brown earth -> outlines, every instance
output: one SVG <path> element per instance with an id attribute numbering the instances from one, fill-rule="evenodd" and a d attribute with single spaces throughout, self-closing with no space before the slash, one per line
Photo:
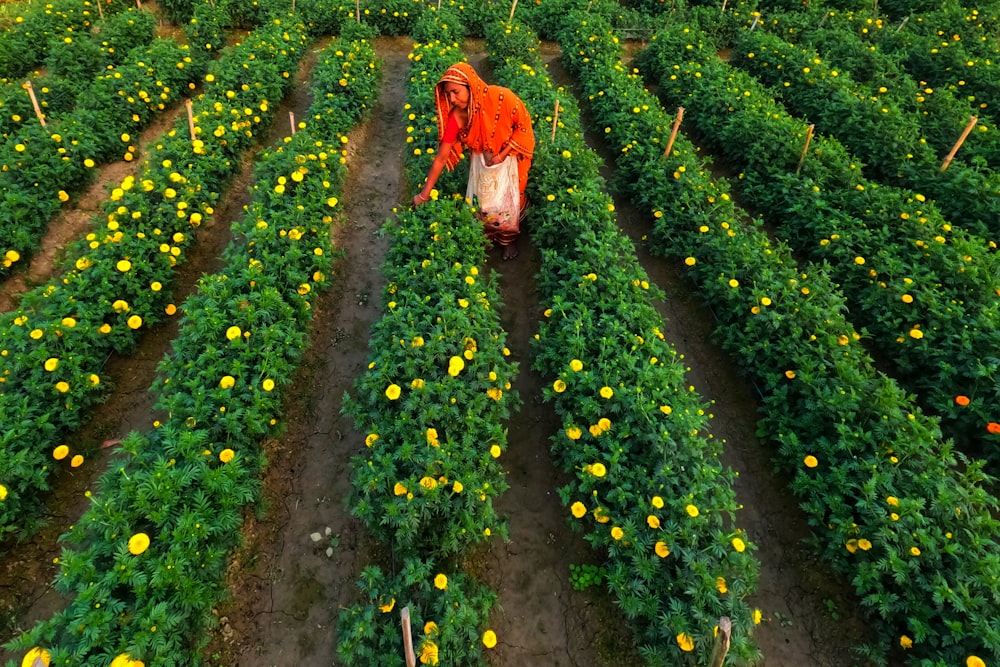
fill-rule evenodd
<path id="1" fill-rule="evenodd" d="M 265 444 L 269 462 L 264 481 L 265 507 L 247 514 L 244 546 L 232 559 L 229 576 L 232 597 L 217 608 L 219 624 L 204 655 L 207 664 L 243 667 L 336 664 L 337 615 L 356 598 L 354 583 L 362 567 L 385 556 L 348 512 L 349 458 L 361 449 L 364 437 L 340 411 L 344 393 L 367 364 L 369 329 L 380 315 L 381 263 L 388 243 L 378 230 L 410 194 L 401 174 L 405 132 L 402 118 L 410 41 L 383 37 L 375 43 L 386 68 L 379 100 L 370 119 L 350 135 L 348 164 L 351 173 L 342 198 L 344 212 L 334 238 L 340 252 L 334 287 L 315 302 L 311 345 L 285 405 L 287 429 L 281 437 Z M 521 370 L 515 385 L 525 404 L 509 423 L 509 449 L 505 455 L 511 488 L 497 504 L 509 518 L 510 542 L 499 541 L 469 557 L 467 567 L 500 594 L 491 623 L 500 640 L 490 655 L 490 665 L 598 667 L 641 664 L 622 616 L 603 590 L 576 591 L 569 585 L 569 564 L 600 563 L 600 557 L 570 527 L 555 490 L 569 479 L 553 465 L 547 440 L 560 423 L 541 397 L 542 379 L 532 371 L 531 341 L 544 308 L 534 285 L 540 257 L 530 238 L 530 221 L 516 260 L 502 263 L 497 248 L 489 256 L 487 273 L 500 287 L 508 345 Z M 738 472 L 736 495 L 745 508 L 736 518 L 757 546 L 762 566 L 758 590 L 750 602 L 764 611 L 764 621 L 755 634 L 769 667 L 853 665 L 849 648 L 869 640 L 848 583 L 832 578 L 802 543 L 809 530 L 784 480 L 772 473 L 771 451 L 754 435 L 758 395 L 711 339 L 713 319 L 683 276 L 683 266 L 648 255 L 643 244 L 648 217 L 616 195 L 618 218 L 652 280 L 665 290 L 668 299 L 656 305 L 666 319 L 665 332 L 691 366 L 688 379 L 713 406 L 712 433 L 726 444 L 724 462 Z M 9 607 L 10 629 L 26 626 L 64 603 L 52 592 L 26 610 L 22 599 L 40 594 L 30 582 L 52 580 L 57 535 L 85 508 L 82 492 L 105 465 L 109 450 L 99 449 L 99 442 L 147 426 L 152 417 L 149 396 L 139 390 L 152 384 L 155 364 L 176 332 L 173 322 L 148 333 L 136 358 L 118 361 L 117 391 L 90 425 L 73 438 L 97 454 L 84 468 L 94 470 L 89 481 L 74 481 L 79 471 L 57 477 L 50 509 L 52 527 L 19 547 L 16 555 L 0 561 L 0 610 Z M 248 199 L 249 168 L 243 170 L 213 222 L 200 230 L 197 248 L 184 266 L 177 302 L 192 289 L 198 274 L 217 270 L 216 256 L 229 238 L 228 226 Z M 299 116 L 309 103 L 306 87 L 300 84 L 279 112 L 270 143 L 287 131 L 287 110 Z M 558 84 L 573 84 L 555 60 L 558 51 L 549 45 L 543 51 Z M 480 41 L 468 45 L 470 61 L 488 76 Z M 613 156 L 596 133 L 586 138 L 608 162 Z M 315 57 L 311 56 L 296 80 L 302 82 Z"/>

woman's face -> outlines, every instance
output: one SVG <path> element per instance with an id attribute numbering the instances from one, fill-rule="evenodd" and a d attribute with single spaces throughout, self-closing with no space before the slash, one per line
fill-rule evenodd
<path id="1" fill-rule="evenodd" d="M 453 82 L 445 82 L 443 90 L 446 98 L 450 105 L 459 109 L 467 109 L 470 97 L 470 92 L 467 86 Z"/>

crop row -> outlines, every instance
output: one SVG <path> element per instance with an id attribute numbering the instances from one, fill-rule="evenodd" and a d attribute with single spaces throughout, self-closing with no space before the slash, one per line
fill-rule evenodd
<path id="1" fill-rule="evenodd" d="M 239 542 L 243 508 L 258 496 L 264 457 L 259 445 L 261 437 L 277 433 L 282 398 L 305 349 L 313 295 L 327 284 L 331 258 L 329 233 L 344 177 L 344 134 L 370 106 L 379 71 L 372 46 L 364 41 L 335 41 L 320 58 L 314 84 L 315 103 L 297 133 L 259 159 L 250 206 L 234 230 L 238 238 L 224 251 L 224 271 L 204 278 L 184 307 L 185 314 L 172 354 L 161 363 L 157 406 L 169 415 L 150 432 L 129 434 L 112 469 L 101 479 L 89 510 L 68 535 L 56 587 L 73 597 L 68 608 L 14 641 L 16 648 L 44 647 L 54 664 L 106 666 L 116 655 L 164 666 L 196 664 L 211 610 L 223 593 L 228 551 Z M 273 51 L 305 52 L 298 46 L 304 26 L 285 21 L 262 32 L 287 33 L 291 45 L 270 42 Z M 266 54 L 258 50 L 258 62 L 268 69 Z"/>
<path id="2" fill-rule="evenodd" d="M 747 606 L 745 598 L 754 591 L 759 567 L 747 534 L 737 527 L 733 472 L 720 464 L 721 443 L 711 437 L 708 407 L 685 378 L 684 362 L 662 333 L 663 320 L 651 303 L 662 295 L 640 266 L 630 241 L 616 228 L 614 206 L 598 173 L 600 159 L 584 143 L 578 108 L 570 93 L 553 85 L 540 58 L 537 37 L 524 24 L 488 23 L 487 37 L 496 80 L 518 91 L 533 115 L 538 142 L 529 187 L 533 215 L 532 238 L 543 254 L 538 286 L 548 307 L 537 339 L 535 367 L 552 382 L 544 393 L 562 419 L 563 428 L 551 437 L 553 454 L 574 479 L 559 491 L 574 530 L 582 530 L 593 547 L 608 555 L 608 586 L 633 629 L 643 657 L 649 665 L 705 664 L 712 649 L 718 619 L 727 615 L 733 623 L 732 654 L 746 660 L 758 654 L 750 636 L 759 614 Z M 553 142 L 549 129 L 557 99 L 559 125 Z"/>
<path id="3" fill-rule="evenodd" d="M 226 180 L 238 170 L 240 153 L 253 141 L 256 132 L 275 112 L 271 104 L 281 98 L 307 39 L 296 27 L 273 24 L 214 63 L 204 93 L 194 105 L 195 140 L 191 141 L 186 117 L 154 143 L 138 177 L 127 176 L 104 203 L 104 215 L 97 216 L 94 230 L 67 251 L 71 268 L 61 276 L 25 294 L 17 310 L 0 315 L 0 411 L 7 426 L 0 439 L 0 480 L 5 498 L 0 504 L 0 535 L 25 525 L 52 470 L 51 455 L 63 433 L 79 425 L 87 409 L 103 397 L 106 387 L 99 374 L 110 352 L 124 353 L 133 348 L 142 331 L 173 313 L 169 294 L 175 268 L 205 217 L 212 214 Z"/>
<path id="4" fill-rule="evenodd" d="M 385 312 L 371 332 L 369 369 L 355 381 L 355 392 L 346 399 L 344 408 L 365 435 L 363 452 L 352 459 L 352 512 L 393 554 L 393 572 L 369 565 L 360 580 L 363 602 L 341 611 L 338 652 L 346 665 L 404 665 L 394 610 L 405 605 L 410 609 L 416 652 L 422 664 L 483 664 L 482 648 L 495 646 L 495 633 L 484 629 L 497 595 L 460 572 L 461 559 L 474 546 L 506 534 L 506 522 L 495 512 L 493 501 L 508 488 L 500 458 L 508 446 L 503 422 L 520 401 L 510 385 L 518 366 L 509 359 L 498 311 L 501 306 L 495 286 L 479 271 L 486 259 L 482 227 L 463 198 L 437 200 L 436 190 L 431 201 L 415 210 L 401 210 L 385 228 L 392 240 L 382 268 L 387 281 L 383 296 Z M 421 42 L 422 36 L 441 36 L 443 22 L 460 31 L 459 17 L 446 8 L 423 15 L 415 26 L 406 109 L 407 121 L 418 127 L 436 123 L 433 90 L 439 76 L 454 62 L 464 59 L 457 42 Z M 433 159 L 433 150 L 414 149 L 406 155 L 407 173 L 424 175 Z"/>
<path id="5" fill-rule="evenodd" d="M 725 181 L 715 181 L 690 141 L 679 134 L 669 155 L 663 155 L 672 120 L 640 80 L 621 66 L 622 51 L 611 25 L 597 16 L 572 13 L 564 20 L 560 40 L 566 65 L 579 76 L 595 119 L 616 151 L 620 181 L 638 204 L 650 210 L 654 233 L 652 245 L 659 254 L 683 260 L 702 295 L 720 319 L 716 335 L 764 394 L 766 412 L 759 429 L 777 445 L 776 462 L 787 474 L 817 536 L 815 543 L 826 561 L 851 578 L 865 608 L 880 630 L 882 646 L 866 648 L 870 655 L 883 658 L 894 646 L 909 651 L 909 664 L 962 665 L 969 656 L 997 657 L 997 628 L 987 609 L 997 605 L 1000 547 L 995 543 L 997 501 L 984 490 L 980 464 L 959 465 L 933 420 L 922 415 L 895 383 L 875 371 L 870 357 L 856 343 L 860 335 L 845 318 L 845 301 L 823 266 L 797 268 L 786 245 L 772 243 L 760 225 L 735 208 Z"/>
<path id="6" fill-rule="evenodd" d="M 980 240 L 945 222 L 923 195 L 871 183 L 861 176 L 859 165 L 838 142 L 815 136 L 799 173 L 797 169 L 806 133 L 805 122 L 790 116 L 754 78 L 719 61 L 696 28 L 680 25 L 660 32 L 640 59 L 640 68 L 662 82 L 660 97 L 667 105 L 684 105 L 695 128 L 736 167 L 744 170 L 739 183 L 744 198 L 782 226 L 782 232 L 793 247 L 815 261 L 829 261 L 833 278 L 843 286 L 856 321 L 870 331 L 874 346 L 897 366 L 900 379 L 916 393 L 924 406 L 942 418 L 946 433 L 970 449 L 996 460 L 998 438 L 998 363 L 992 351 L 1000 350 L 1000 274 L 997 270 L 997 255 Z"/>
<path id="7" fill-rule="evenodd" d="M 9 134 L 0 147 L 0 187 L 5 195 L 0 200 L 0 250 L 0 276 L 37 249 L 48 221 L 71 195 L 92 179 L 98 164 L 119 159 L 132 160 L 137 150 L 137 132 L 184 93 L 194 89 L 206 70 L 211 49 L 180 45 L 172 39 L 156 39 L 150 44 L 131 50 L 124 65 L 106 69 L 82 86 L 73 111 L 44 126 L 34 119 Z M 200 21 L 189 25 L 193 37 L 206 44 L 219 44 L 223 39 L 219 22 L 212 21 L 207 8 Z M 215 26 L 212 35 L 207 34 L 209 26 Z"/>
<path id="8" fill-rule="evenodd" d="M 868 95 L 852 79 L 850 73 L 837 68 L 837 63 L 826 63 L 812 47 L 791 44 L 779 37 L 760 31 L 746 31 L 732 50 L 730 63 L 745 70 L 768 87 L 769 91 L 794 114 L 814 121 L 817 130 L 836 138 L 865 163 L 864 169 L 872 179 L 891 185 L 898 184 L 924 194 L 930 198 L 948 221 L 986 239 L 1000 238 L 1000 175 L 996 172 L 975 170 L 960 160 L 953 160 L 944 172 L 940 171 L 941 162 L 922 136 L 916 113 L 907 112 L 892 99 L 882 99 L 880 95 Z M 955 140 L 962 131 L 964 123 L 954 128 Z"/>
<path id="9" fill-rule="evenodd" d="M 842 13 L 825 9 L 821 11 L 802 11 L 769 15 L 760 27 L 791 41 L 807 43 L 817 50 L 823 59 L 835 64 L 865 88 L 864 95 L 890 101 L 913 114 L 920 127 L 920 135 L 935 152 L 938 159 L 943 159 L 954 145 L 970 116 L 981 113 L 979 106 L 969 101 L 962 91 L 964 84 L 943 87 L 931 86 L 928 82 L 905 71 L 898 54 L 888 54 L 879 45 L 866 42 L 854 27 L 854 22 L 874 26 L 880 18 L 847 13 L 847 19 Z M 1000 131 L 988 118 L 980 117 L 973 131 L 963 144 L 958 156 L 974 166 L 1000 164 Z"/>

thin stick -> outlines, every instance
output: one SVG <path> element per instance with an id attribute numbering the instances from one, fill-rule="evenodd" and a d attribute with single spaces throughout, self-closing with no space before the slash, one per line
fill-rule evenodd
<path id="1" fill-rule="evenodd" d="M 726 9 L 727 1 L 728 0 L 723 0 L 722 6 L 721 8 L 721 12 L 724 13 Z"/>
<path id="2" fill-rule="evenodd" d="M 102 4 L 103 0 L 98 0 L 97 3 L 99 14 L 102 21 L 104 18 Z"/>
<path id="3" fill-rule="evenodd" d="M 195 129 L 193 114 L 193 106 L 191 100 L 186 100 L 186 106 L 190 136 L 192 141 L 196 140 Z"/>
<path id="4" fill-rule="evenodd" d="M 752 31 L 756 28 L 759 22 L 759 16 L 755 16 L 751 26 L 749 30 Z"/>
<path id="5" fill-rule="evenodd" d="M 296 0 L 292 0 L 291 9 L 292 13 L 296 12 L 295 11 L 296 4 Z"/>
<path id="6" fill-rule="evenodd" d="M 897 28 L 895 32 L 899 32 L 905 26 L 908 21 L 910 17 L 908 16 L 906 17 L 905 17 Z"/>
<path id="7" fill-rule="evenodd" d="M 554 142 L 555 138 L 558 120 L 559 102 L 556 98 L 554 109 L 552 129 L 551 136 L 551 141 Z"/>
<path id="8" fill-rule="evenodd" d="M 407 667 L 415 667 L 416 663 L 416 658 L 414 653 L 410 622 L 410 611 L 409 606 L 405 606 L 401 611 L 401 617 L 403 638 L 405 659 Z"/>
<path id="9" fill-rule="evenodd" d="M 508 18 L 508 23 L 512 22 L 513 17 L 517 4 L 518 0 L 513 0 L 510 13 L 509 20 Z"/>
<path id="10" fill-rule="evenodd" d="M 679 106 L 677 115 L 673 124 L 668 143 L 663 155 L 666 156 L 670 154 L 673 145 L 679 129 L 679 126 L 682 120 L 685 108 Z"/>
<path id="11" fill-rule="evenodd" d="M 820 22 L 817 27 L 818 28 L 822 28 L 826 21 L 829 17 L 831 12 L 827 11 L 823 16 Z"/>
<path id="12" fill-rule="evenodd" d="M 719 631 L 709 664 L 709 667 L 722 667 L 724 661 L 729 649 L 732 628 L 732 624 L 729 617 L 721 617 L 719 621 Z"/>
<path id="13" fill-rule="evenodd" d="M 814 132 L 815 126 L 813 123 L 808 126 L 805 142 L 796 171 L 797 176 L 800 172 L 802 167 Z"/>
<path id="14" fill-rule="evenodd" d="M 360 17 L 360 0 L 356 0 L 356 9 L 355 14 L 356 18 L 356 22 L 359 23 L 361 22 Z"/>
<path id="15" fill-rule="evenodd" d="M 291 133 L 294 135 L 296 131 L 296 128 L 294 112 L 289 111 L 289 120 L 291 128 Z"/>
<path id="16" fill-rule="evenodd" d="M 978 120 L 978 116 L 971 116 L 969 122 L 951 150 L 944 160 L 942 165 L 939 171 L 943 172 L 947 169 L 950 163 L 974 127 Z"/>
<path id="17" fill-rule="evenodd" d="M 441 4 L 441 0 L 437 0 L 437 10 L 440 11 Z"/>
<path id="18" fill-rule="evenodd" d="M 45 119 L 38 102 L 32 85 L 30 81 L 26 81 L 24 85 L 28 93 L 38 120 L 43 127 L 46 125 Z"/>

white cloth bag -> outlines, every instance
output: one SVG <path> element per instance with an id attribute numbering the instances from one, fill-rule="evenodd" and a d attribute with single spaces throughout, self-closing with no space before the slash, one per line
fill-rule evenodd
<path id="1" fill-rule="evenodd" d="M 519 177 L 517 159 L 514 155 L 510 155 L 502 162 L 496 165 L 488 166 L 482 153 L 473 153 L 470 160 L 470 174 L 466 196 L 471 201 L 478 202 L 479 210 L 488 228 L 517 230 L 520 211 Z"/>

